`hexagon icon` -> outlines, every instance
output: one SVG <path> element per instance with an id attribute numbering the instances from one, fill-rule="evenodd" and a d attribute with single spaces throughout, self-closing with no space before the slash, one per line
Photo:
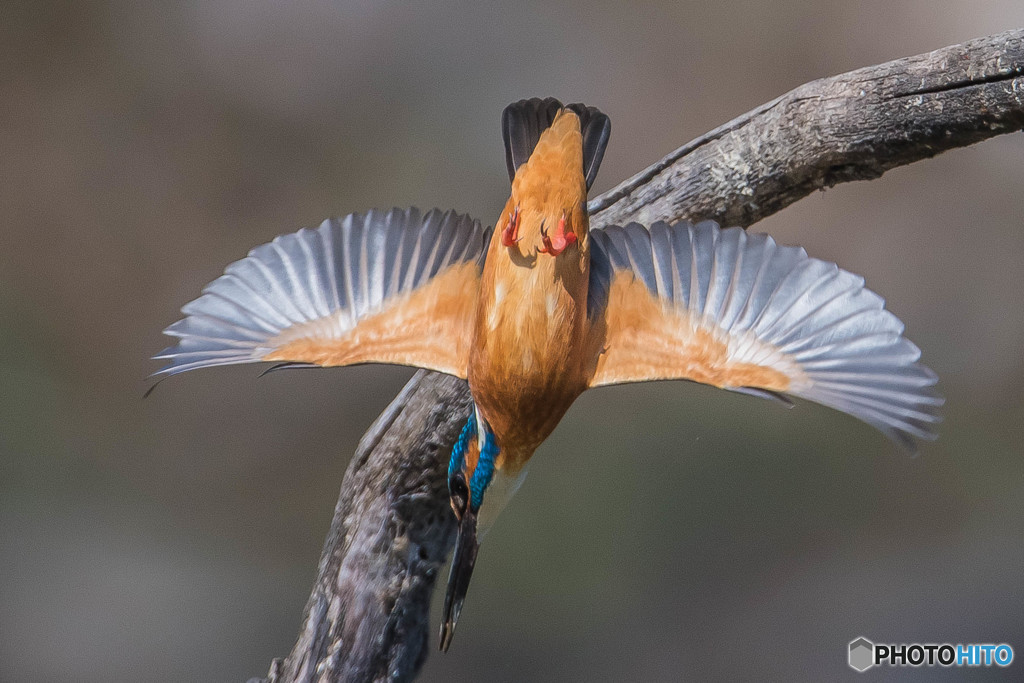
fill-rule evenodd
<path id="1" fill-rule="evenodd" d="M 865 671 L 873 665 L 873 643 L 864 637 L 860 637 L 849 643 L 849 657 L 848 661 L 850 666 L 859 672 Z"/>

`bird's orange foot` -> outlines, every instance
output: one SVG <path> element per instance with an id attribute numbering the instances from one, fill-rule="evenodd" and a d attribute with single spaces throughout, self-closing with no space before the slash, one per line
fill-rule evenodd
<path id="1" fill-rule="evenodd" d="M 510 216 L 506 226 L 502 232 L 502 244 L 507 247 L 513 247 L 518 243 L 519 239 L 518 235 L 519 223 L 519 207 L 516 206 Z"/>
<path id="2" fill-rule="evenodd" d="M 543 246 L 537 250 L 540 253 L 546 253 L 556 257 L 563 252 L 570 245 L 576 243 L 578 239 L 575 233 L 571 231 L 566 232 L 566 217 L 564 212 L 553 234 L 549 235 L 542 226 L 541 230 Z"/>

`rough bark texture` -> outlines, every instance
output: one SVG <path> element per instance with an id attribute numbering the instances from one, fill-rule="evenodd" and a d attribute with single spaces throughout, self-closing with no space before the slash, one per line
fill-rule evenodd
<path id="1" fill-rule="evenodd" d="M 684 218 L 710 218 L 724 225 L 747 226 L 778 211 L 810 193 L 845 181 L 874 179 L 890 169 L 1024 127 L 1024 30 L 1016 30 L 807 83 L 688 143 L 649 168 L 589 203 L 593 226 L 634 220 L 641 223 Z"/>
<path id="2" fill-rule="evenodd" d="M 321 558 L 317 578 L 305 610 L 302 630 L 289 658 L 272 663 L 269 682 L 398 681 L 412 679 L 428 654 L 430 600 L 436 579 L 454 543 L 456 527 L 447 494 L 447 466 L 450 449 L 469 414 L 471 399 L 466 382 L 448 375 L 419 371 L 363 437 L 347 471 Z"/>
<path id="3" fill-rule="evenodd" d="M 876 178 L 889 169 L 1024 127 L 1024 28 L 808 83 L 688 143 L 646 170 L 589 203 L 593 228 L 624 222 L 712 218 L 725 225 L 748 226 L 812 192 L 846 181 Z M 445 375 L 419 372 L 365 435 L 346 474 L 298 639 L 288 658 L 272 662 L 268 683 L 412 680 L 427 656 L 430 629 L 429 604 L 436 579 L 454 542 L 455 522 L 448 505 L 446 486 L 447 455 L 469 410 L 470 399 L 466 383 Z"/>

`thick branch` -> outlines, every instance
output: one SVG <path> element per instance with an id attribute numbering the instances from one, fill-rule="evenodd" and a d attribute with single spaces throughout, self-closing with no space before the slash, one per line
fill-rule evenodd
<path id="1" fill-rule="evenodd" d="M 661 161 L 590 203 L 592 228 L 623 222 L 712 218 L 724 224 L 746 226 L 776 212 L 813 191 L 846 181 L 875 178 L 892 168 L 1024 127 L 1024 30 L 1017 30 L 808 83 L 681 147 Z M 454 542 L 455 523 L 447 501 L 446 470 L 448 452 L 469 412 L 470 398 L 465 382 L 443 375 L 419 372 L 365 435 L 346 475 L 298 640 L 290 656 L 273 664 L 269 681 L 397 681 L 413 679 L 426 657 L 429 631 L 429 603 L 435 580 Z"/>
<path id="2" fill-rule="evenodd" d="M 316 583 L 306 606 L 302 630 L 289 658 L 273 663 L 268 681 L 359 681 L 410 680 L 419 669 L 428 653 L 429 610 L 435 579 L 454 543 L 455 524 L 448 500 L 446 473 L 449 451 L 469 413 L 471 401 L 466 382 L 447 375 L 419 371 L 363 437 L 347 471 L 320 561 Z"/>
<path id="3" fill-rule="evenodd" d="M 711 218 L 724 225 L 747 226 L 782 209 L 810 193 L 846 181 L 872 179 L 891 169 L 1024 127 L 1024 28 L 931 52 L 810 82 L 729 122 L 683 146 L 654 165 L 589 203 L 593 226 L 632 221 L 643 223 L 684 218 Z"/>

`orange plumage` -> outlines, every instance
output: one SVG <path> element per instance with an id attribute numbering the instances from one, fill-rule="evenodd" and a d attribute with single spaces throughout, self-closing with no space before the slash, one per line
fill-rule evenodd
<path id="1" fill-rule="evenodd" d="M 509 248 L 502 243 L 501 230 L 494 230 L 482 274 L 468 368 L 468 381 L 480 412 L 490 426 L 501 450 L 497 463 L 499 469 L 517 472 L 553 430 L 574 400 L 586 388 L 592 363 L 582 351 L 588 331 L 586 302 L 590 263 L 586 198 L 579 119 L 573 112 L 566 110 L 559 114 L 550 128 L 542 134 L 531 159 L 517 170 L 510 198 L 496 225 L 504 227 L 518 208 L 518 241 Z M 544 252 L 543 232 L 555 232 L 564 215 L 564 231 L 573 233 L 577 240 L 556 257 Z"/>
<path id="2" fill-rule="evenodd" d="M 586 196 L 599 167 L 610 131 L 608 118 L 592 107 L 535 99 L 510 104 L 501 118 L 512 191 L 490 238 L 481 223 L 452 212 L 393 211 L 358 214 L 275 239 L 234 264 L 182 310 L 187 316 L 165 331 L 180 341 L 157 357 L 171 361 L 160 373 L 171 375 L 200 367 L 265 361 L 332 366 L 376 361 L 417 366 L 468 378 L 475 409 L 451 455 L 448 486 L 460 529 L 446 599 L 441 645 L 448 648 L 477 552 L 477 516 L 496 469 L 514 476 L 552 432 L 575 399 L 588 387 L 660 379 L 685 379 L 761 396 L 785 392 L 846 411 L 912 447 L 914 438 L 934 438 L 940 398 L 934 394 L 935 375 L 917 362 L 921 352 L 902 336 L 903 326 L 857 276 L 765 237 L 711 223 L 610 226 L 590 233 Z"/>

